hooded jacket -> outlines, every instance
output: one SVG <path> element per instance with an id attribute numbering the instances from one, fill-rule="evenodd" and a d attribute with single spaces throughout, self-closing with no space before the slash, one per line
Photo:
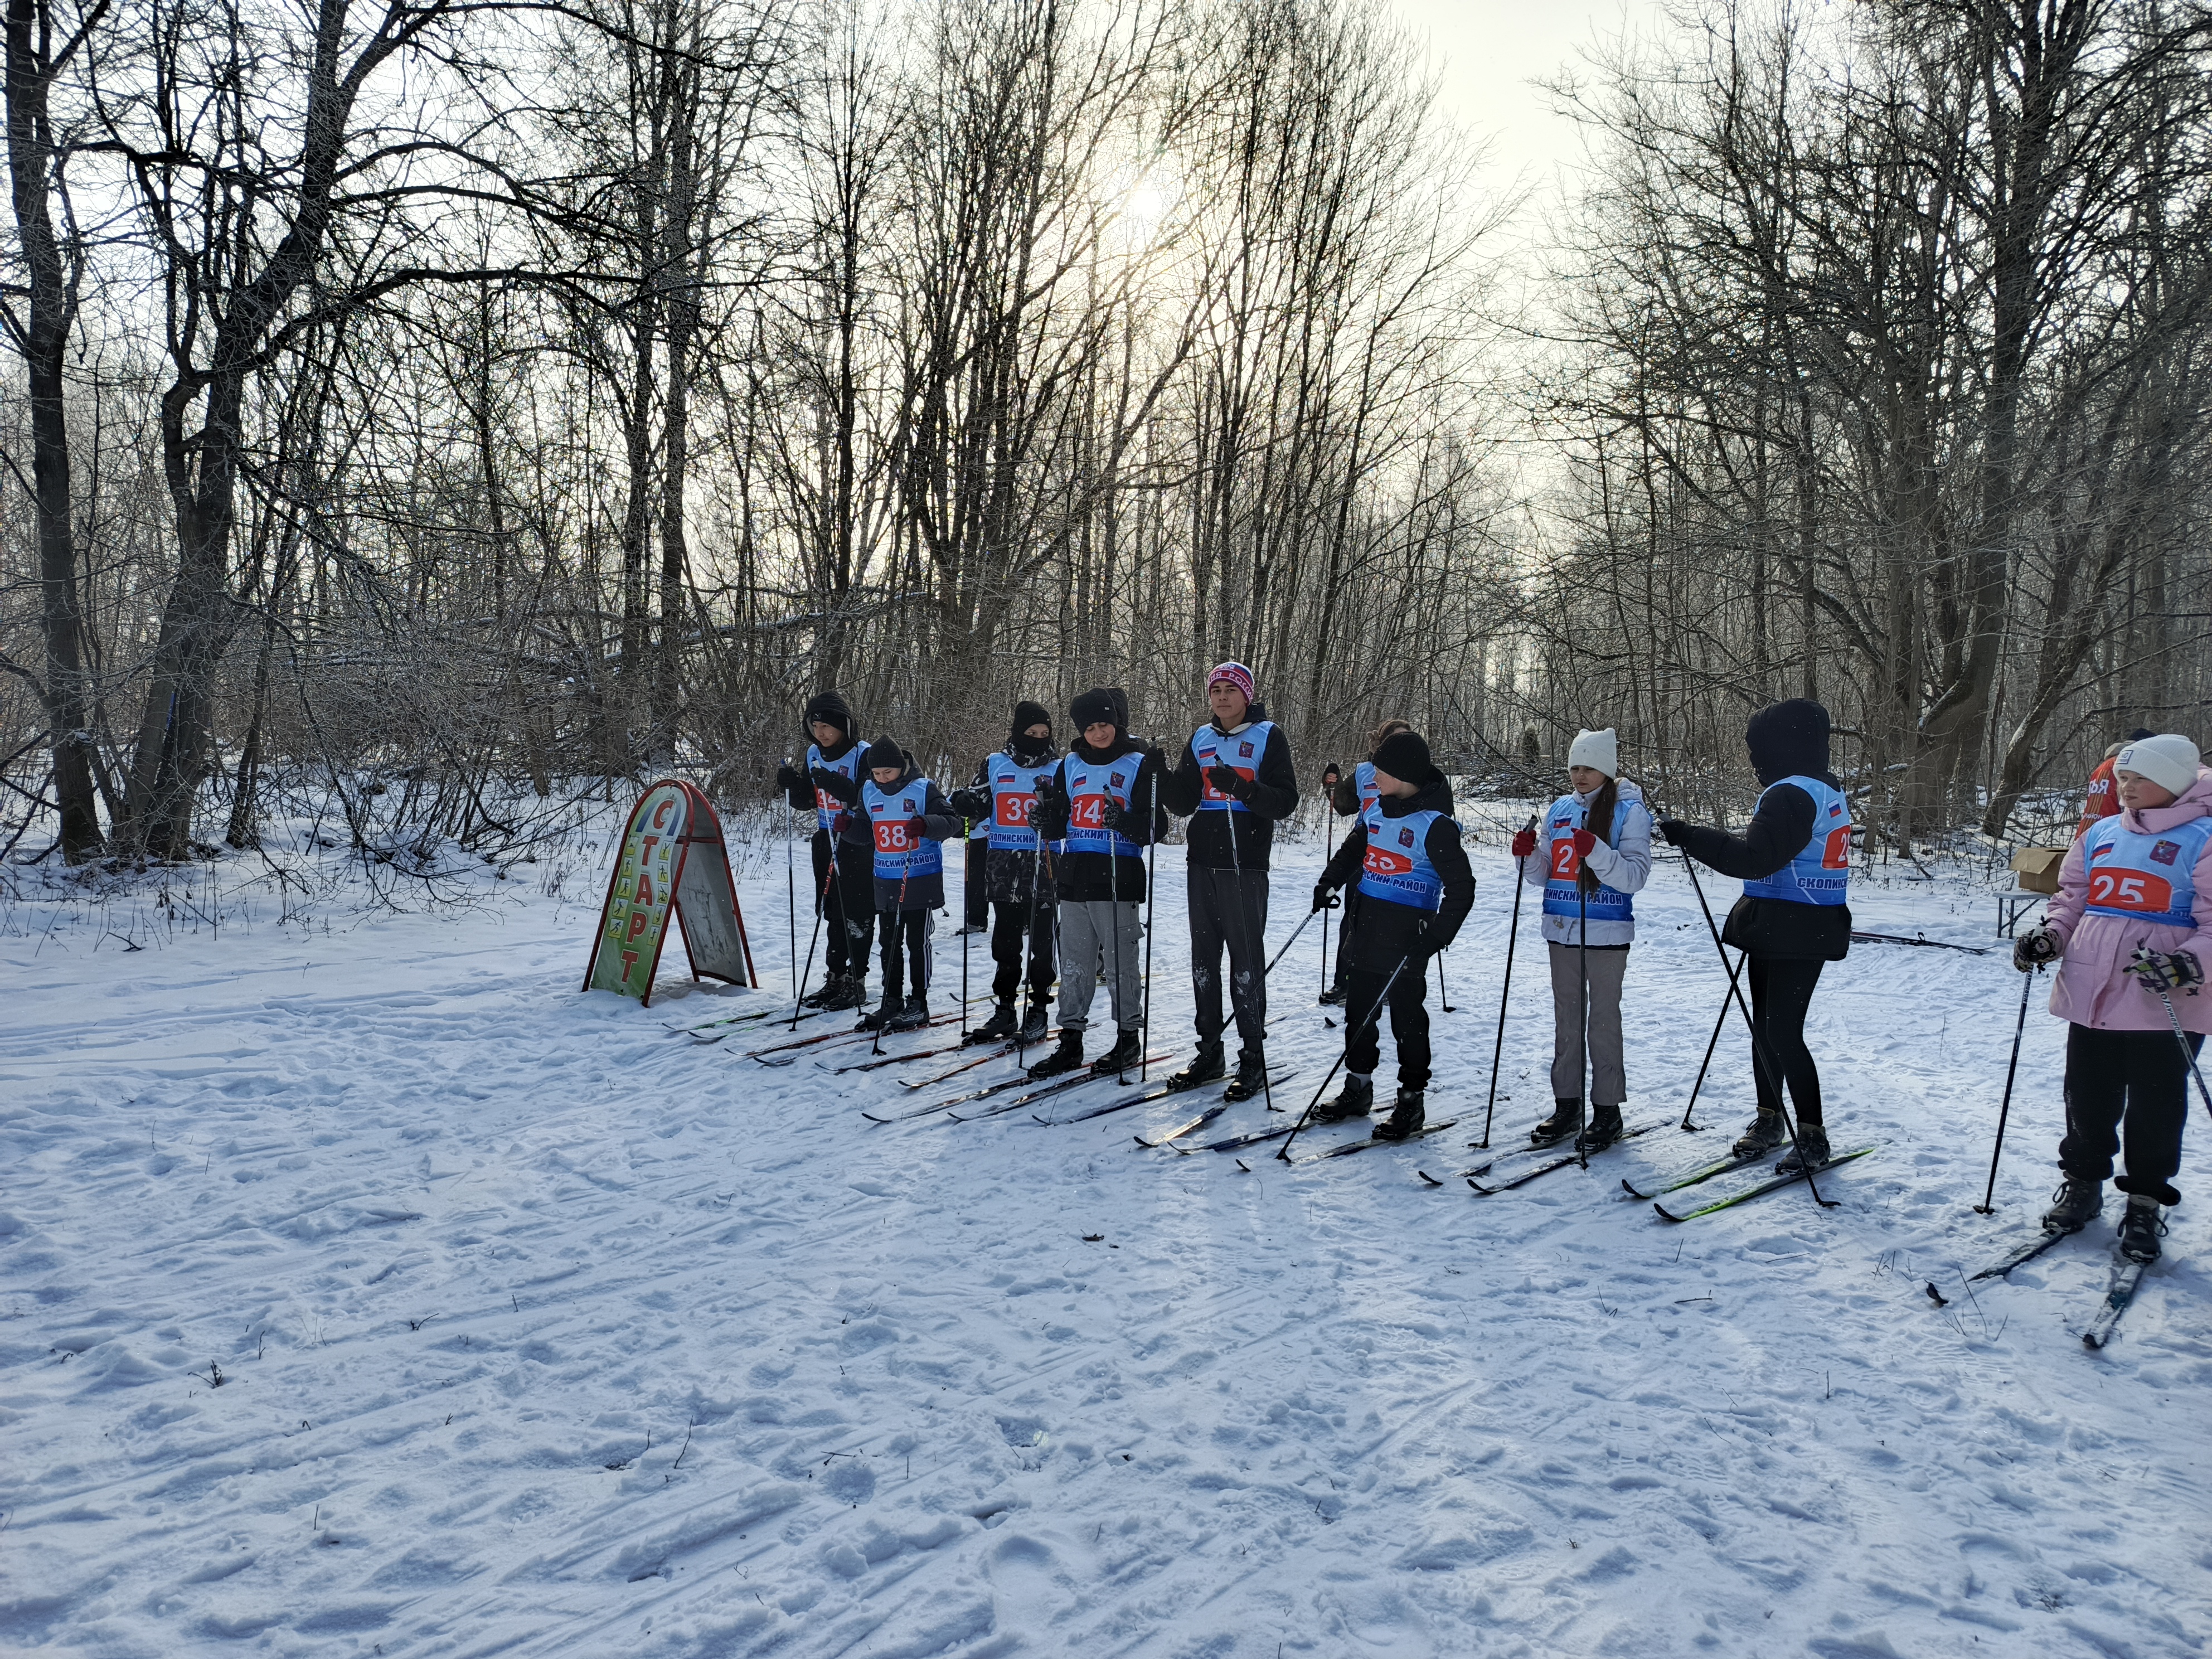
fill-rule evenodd
<path id="1" fill-rule="evenodd" d="M 1685 853 L 1722 874 L 1748 881 L 1771 876 L 1787 866 L 1813 839 L 1818 811 L 1811 794 L 1780 781 L 1796 775 L 1814 777 L 1841 788 L 1828 769 L 1830 727 L 1826 711 L 1817 702 L 1801 697 L 1760 708 L 1747 723 L 1746 738 L 1749 757 L 1764 791 L 1743 837 L 1707 827 L 1686 826 Z M 1740 899 L 1729 912 L 1724 940 L 1756 956 L 1783 959 L 1841 960 L 1848 951 L 1851 920 L 1848 905 L 1812 905 L 1748 896 Z"/>
<path id="2" fill-rule="evenodd" d="M 1444 884 L 1439 911 L 1431 914 L 1408 905 L 1365 897 L 1356 886 L 1366 856 L 1368 839 L 1364 820 L 1355 822 L 1323 872 L 1322 884 L 1333 888 L 1349 887 L 1347 920 L 1356 914 L 1357 924 L 1349 933 L 1353 967 L 1362 971 L 1388 975 L 1415 947 L 1431 954 L 1449 946 L 1473 906 L 1475 882 L 1457 824 L 1452 820 L 1453 798 L 1448 781 L 1438 773 L 1411 798 L 1381 796 L 1377 805 L 1385 822 L 1427 810 L 1441 814 L 1428 829 L 1424 847 Z M 1423 968 L 1419 963 L 1409 965 L 1408 973 Z"/>
<path id="3" fill-rule="evenodd" d="M 880 913 L 941 909 L 945 902 L 942 872 L 910 877 L 904 881 L 876 878 L 873 882 L 875 908 Z M 962 823 L 934 782 L 927 778 L 908 759 L 901 777 L 891 786 L 878 786 L 885 796 L 920 786 L 921 811 L 929 839 L 941 841 L 961 835 Z M 866 853 L 846 855 L 846 867 L 857 873 L 862 866 L 851 861 L 854 856 L 873 857 L 872 836 L 866 811 L 854 811 L 848 822 L 857 821 L 862 828 L 859 841 Z M 863 781 L 873 783 L 873 778 L 864 771 Z"/>
<path id="4" fill-rule="evenodd" d="M 1184 743 L 1175 770 L 1163 774 L 1161 803 L 1178 817 L 1190 817 L 1186 860 L 1188 866 L 1265 872 L 1269 866 L 1273 822 L 1291 817 L 1299 803 L 1289 742 L 1281 727 L 1273 729 L 1263 748 L 1248 793 L 1241 798 L 1249 811 L 1199 811 L 1204 784 L 1203 770 L 1189 739 Z M 1231 727 L 1213 720 L 1208 723 L 1223 736 L 1232 736 L 1270 718 L 1263 702 L 1249 703 L 1244 721 Z"/>
<path id="5" fill-rule="evenodd" d="M 847 703 L 837 692 L 829 690 L 809 699 L 803 713 L 802 727 L 810 745 L 814 741 L 811 727 L 817 720 L 837 726 L 842 734 L 837 743 L 822 750 L 825 759 L 841 759 L 854 746 L 854 719 Z M 788 803 L 795 809 L 811 811 L 817 805 L 812 780 L 804 779 L 787 792 Z M 818 825 L 813 834 L 817 840 L 827 841 L 826 833 Z"/>
<path id="6" fill-rule="evenodd" d="M 2061 868 L 2058 892 L 2051 902 L 2047 921 L 2064 948 L 2050 1002 L 2050 1012 L 2073 1024 L 2111 1030 L 2169 1030 L 2166 1012 L 2155 992 L 2125 971 L 2138 945 L 2165 953 L 2187 950 L 2212 975 L 2212 840 L 2193 863 L 2193 926 L 2183 927 L 2086 912 L 2090 886 L 2082 840 L 2076 836 Z M 2122 809 L 2120 816 L 2126 829 L 2142 834 L 2160 835 L 2212 814 L 2212 771 L 2200 767 L 2194 784 L 2168 806 L 2141 810 Z M 2185 1030 L 2212 1034 L 2212 991 L 2198 985 L 2169 995 Z"/>

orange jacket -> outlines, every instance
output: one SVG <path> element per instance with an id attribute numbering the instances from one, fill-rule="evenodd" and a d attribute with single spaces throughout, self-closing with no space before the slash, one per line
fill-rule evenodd
<path id="1" fill-rule="evenodd" d="M 2113 759 L 2106 759 L 2100 763 L 2092 775 L 2087 787 L 2084 810 L 2075 833 L 2076 840 L 2103 818 L 2119 811 L 2122 807 L 2118 797 Z"/>

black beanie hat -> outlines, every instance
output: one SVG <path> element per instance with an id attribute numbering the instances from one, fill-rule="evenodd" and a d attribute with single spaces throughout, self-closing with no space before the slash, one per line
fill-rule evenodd
<path id="1" fill-rule="evenodd" d="M 1048 711 L 1042 705 L 1035 702 L 1024 700 L 1016 702 L 1009 735 L 1018 738 L 1023 736 L 1030 726 L 1042 724 L 1049 730 L 1053 723 Z"/>
<path id="2" fill-rule="evenodd" d="M 908 764 L 907 757 L 891 737 L 879 736 L 869 746 L 863 758 L 863 766 L 871 770 L 879 768 L 896 768 L 903 771 Z"/>
<path id="3" fill-rule="evenodd" d="M 808 701 L 805 709 L 805 720 L 809 725 L 817 720 L 835 726 L 849 738 L 854 732 L 854 718 L 848 707 L 840 694 L 833 690 L 822 691 Z"/>
<path id="4" fill-rule="evenodd" d="M 1372 763 L 1376 769 L 1401 781 L 1425 786 L 1440 775 L 1433 763 L 1426 741 L 1417 733 L 1407 730 L 1390 734 L 1374 751 Z"/>
<path id="5" fill-rule="evenodd" d="M 1097 723 L 1111 723 L 1120 734 L 1126 734 L 1126 714 L 1122 712 L 1125 707 L 1117 693 L 1110 688 L 1093 688 L 1077 695 L 1072 701 L 1070 707 L 1071 719 L 1079 733 L 1088 726 Z"/>
<path id="6" fill-rule="evenodd" d="M 1821 703 L 1798 697 L 1775 703 L 1754 713 L 1747 723 L 1746 739 L 1750 759 L 1762 786 L 1794 775 L 1821 776 L 1829 771 L 1831 717 Z"/>

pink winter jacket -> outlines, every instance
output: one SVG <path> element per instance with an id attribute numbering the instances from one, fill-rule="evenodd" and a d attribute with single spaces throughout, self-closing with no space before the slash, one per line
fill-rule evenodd
<path id="1" fill-rule="evenodd" d="M 2048 921 L 2065 950 L 2051 997 L 2050 1012 L 2069 1022 L 2101 1030 L 2170 1030 L 2165 1012 L 2154 991 L 2124 971 L 2139 944 L 2166 953 L 2188 949 L 2212 975 L 2212 842 L 2208 842 L 2194 867 L 2193 927 L 2185 928 L 2103 915 L 2084 915 L 2089 884 L 2081 839 L 2077 837 L 2066 856 L 2060 875 L 2060 890 L 2050 904 Z M 2154 835 L 2212 814 L 2212 771 L 2201 767 L 2193 785 L 2169 806 L 2121 813 L 2128 829 Z M 2172 997 L 2185 1030 L 2212 1034 L 2212 990 L 2200 985 Z"/>

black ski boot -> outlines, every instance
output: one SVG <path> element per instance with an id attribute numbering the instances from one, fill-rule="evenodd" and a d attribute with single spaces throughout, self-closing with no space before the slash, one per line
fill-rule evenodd
<path id="1" fill-rule="evenodd" d="M 1084 1062 L 1084 1042 L 1080 1030 L 1063 1030 L 1057 1047 L 1043 1060 L 1028 1068 L 1026 1074 L 1031 1080 L 1040 1080 L 1054 1077 L 1082 1068 Z"/>
<path id="2" fill-rule="evenodd" d="M 1796 1144 L 1775 1166 L 1777 1174 L 1786 1176 L 1802 1173 L 1808 1164 L 1815 1172 L 1828 1162 L 1831 1155 L 1830 1145 L 1822 1123 L 1807 1124 L 1801 1120 L 1796 1126 Z"/>
<path id="3" fill-rule="evenodd" d="M 1320 994 L 1317 1000 L 1321 1005 L 1328 1006 L 1340 1006 L 1346 1001 L 1346 989 L 1341 984 L 1332 986 Z"/>
<path id="4" fill-rule="evenodd" d="M 2155 1197 L 2145 1194 L 2130 1194 L 2118 1227 L 2118 1247 L 2121 1254 L 2132 1261 L 2146 1263 L 2157 1260 L 2162 1251 L 2159 1241 L 2166 1231 Z"/>
<path id="5" fill-rule="evenodd" d="M 1024 1043 L 1043 1041 L 1048 1030 L 1048 999 L 1034 995 L 1028 1004 L 1017 1035 Z"/>
<path id="6" fill-rule="evenodd" d="M 902 1008 L 890 1020 L 886 1029 L 893 1032 L 911 1031 L 927 1025 L 930 1017 L 925 996 L 915 994 L 907 999 Z"/>
<path id="7" fill-rule="evenodd" d="M 800 999 L 800 1006 L 811 1009 L 820 1009 L 827 1006 L 828 1000 L 840 988 L 844 976 L 838 974 L 828 974 L 816 987 L 813 991 Z"/>
<path id="8" fill-rule="evenodd" d="M 1223 1077 L 1225 1073 L 1225 1055 L 1223 1043 L 1218 1037 L 1201 1040 L 1190 1064 L 1172 1075 L 1169 1080 L 1172 1087 L 1179 1091 L 1188 1090 Z"/>
<path id="9" fill-rule="evenodd" d="M 1580 1150 L 1586 1153 L 1601 1151 L 1620 1139 L 1624 1128 L 1620 1109 L 1618 1105 L 1593 1104 L 1589 1120 L 1580 1141 Z"/>
<path id="10" fill-rule="evenodd" d="M 969 1033 L 964 1042 L 970 1044 L 1012 1039 L 1015 1036 L 1017 1025 L 1013 1002 L 1007 1000 L 1000 1002 L 990 1018 Z"/>
<path id="11" fill-rule="evenodd" d="M 1240 1049 L 1236 1075 L 1224 1092 L 1223 1099 L 1232 1102 L 1246 1100 L 1264 1094 L 1267 1085 L 1264 1053 L 1257 1049 Z"/>
<path id="12" fill-rule="evenodd" d="M 895 996 L 887 996 L 874 1011 L 863 1012 L 854 1029 L 861 1030 L 894 1030 L 893 1023 L 904 1012 L 904 1001 Z"/>
<path id="13" fill-rule="evenodd" d="M 1425 1091 L 1400 1089 L 1397 1093 L 1392 1111 L 1388 1118 L 1370 1132 L 1375 1140 L 1402 1141 L 1419 1134 L 1425 1127 Z"/>
<path id="14" fill-rule="evenodd" d="M 1788 1128 L 1779 1111 L 1761 1108 L 1757 1112 L 1753 1121 L 1739 1137 L 1731 1147 L 1732 1156 L 1738 1158 L 1756 1158 L 1789 1140 Z"/>
<path id="15" fill-rule="evenodd" d="M 2066 1174 L 2054 1196 L 2052 1204 L 2040 1219 L 2045 1231 L 2067 1234 L 2078 1231 L 2100 1215 L 2104 1199 L 2102 1180 L 2085 1180 Z"/>
<path id="16" fill-rule="evenodd" d="M 1536 1147 L 1548 1146 L 1573 1137 L 1584 1125 L 1582 1102 L 1577 1098 L 1555 1097 L 1555 1110 L 1550 1117 L 1540 1122 L 1530 1133 L 1530 1143 Z"/>
<path id="17" fill-rule="evenodd" d="M 1366 1117 L 1371 1111 L 1375 1102 L 1372 1079 L 1346 1073 L 1343 1088 L 1338 1096 L 1316 1106 L 1313 1115 L 1316 1121 L 1324 1122 L 1345 1121 Z"/>
<path id="18" fill-rule="evenodd" d="M 858 975 L 848 975 L 833 980 L 834 989 L 828 992 L 820 1006 L 823 1010 L 835 1012 L 864 1007 L 866 1004 L 866 981 Z"/>
<path id="19" fill-rule="evenodd" d="M 1139 1031 L 1124 1029 L 1118 1031 L 1114 1046 L 1091 1064 L 1091 1072 L 1100 1075 L 1120 1073 L 1136 1066 L 1141 1058 L 1142 1047 Z"/>

